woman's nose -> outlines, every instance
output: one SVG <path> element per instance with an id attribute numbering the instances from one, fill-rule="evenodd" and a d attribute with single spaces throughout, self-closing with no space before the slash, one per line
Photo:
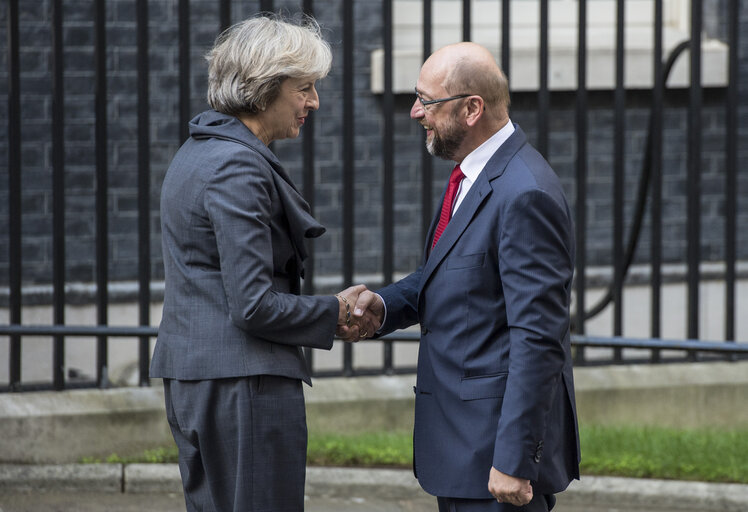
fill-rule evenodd
<path id="1" fill-rule="evenodd" d="M 312 90 L 310 95 L 308 99 L 308 106 L 310 110 L 318 110 L 319 106 L 319 97 L 317 93 L 316 88 L 312 87 Z"/>

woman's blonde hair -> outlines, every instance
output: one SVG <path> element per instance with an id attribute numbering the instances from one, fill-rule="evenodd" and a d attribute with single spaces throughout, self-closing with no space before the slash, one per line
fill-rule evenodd
<path id="1" fill-rule="evenodd" d="M 251 114 L 264 110 L 278 95 L 281 82 L 286 78 L 308 78 L 315 81 L 327 75 L 331 67 L 332 53 L 329 44 L 322 38 L 319 25 L 312 17 L 304 17 L 300 23 L 291 22 L 276 15 L 262 15 L 245 20 L 230 27 L 218 36 L 213 47 L 206 56 L 209 68 L 207 100 L 211 108 L 228 115 Z"/>

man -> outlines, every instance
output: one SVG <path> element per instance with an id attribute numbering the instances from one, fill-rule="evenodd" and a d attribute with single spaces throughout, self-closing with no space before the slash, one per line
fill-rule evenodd
<path id="1" fill-rule="evenodd" d="M 440 213 L 433 220 L 422 264 L 412 275 L 375 293 L 362 292 L 354 308 L 354 318 L 374 313 L 381 322 L 380 335 L 420 322 L 422 336 L 419 350 L 414 429 L 414 472 L 424 490 L 437 497 L 440 512 L 515 511 L 546 511 L 552 509 L 556 497 L 578 475 L 579 451 L 569 334 L 569 308 L 574 260 L 574 242 L 571 215 L 558 178 L 543 157 L 528 143 L 525 133 L 508 118 L 508 83 L 489 51 L 475 43 L 460 43 L 440 49 L 423 64 L 416 87 L 417 98 L 409 114 L 427 130 L 427 148 L 432 154 L 456 162 Z"/>

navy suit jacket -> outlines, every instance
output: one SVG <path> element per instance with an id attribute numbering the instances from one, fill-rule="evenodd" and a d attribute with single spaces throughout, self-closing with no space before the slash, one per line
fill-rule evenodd
<path id="1" fill-rule="evenodd" d="M 487 487 L 491 466 L 504 473 L 531 480 L 536 493 L 560 493 L 578 473 L 579 451 L 569 334 L 570 318 L 569 308 L 574 262 L 574 237 L 570 211 L 557 176 L 543 158 L 529 143 L 519 126 L 485 166 L 431 252 L 430 248 L 436 217 L 427 240 L 423 263 L 413 274 L 379 291 L 388 309 L 382 334 L 420 322 L 421 332 L 417 375 L 414 436 L 414 469 L 421 486 L 432 495 L 461 498 L 492 498 Z"/>
<path id="2" fill-rule="evenodd" d="M 299 296 L 305 256 L 304 239 L 321 235 L 325 229 L 310 215 L 308 206 L 273 153 L 236 118 L 208 110 L 190 121 L 190 137 L 176 154 L 165 176 L 161 194 L 162 247 L 165 270 L 165 293 L 162 319 L 151 365 L 151 377 L 197 380 L 268 374 L 300 379 L 311 383 L 301 346 L 331 349 L 338 316 L 338 300 L 332 296 Z"/>

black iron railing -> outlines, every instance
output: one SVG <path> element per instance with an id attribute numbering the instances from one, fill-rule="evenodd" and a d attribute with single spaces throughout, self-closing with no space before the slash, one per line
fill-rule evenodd
<path id="1" fill-rule="evenodd" d="M 681 362 L 698 358 L 700 360 L 739 360 L 748 359 L 748 344 L 716 342 L 693 340 L 640 339 L 617 337 L 597 337 L 572 335 L 572 348 L 576 351 L 583 349 L 606 349 L 621 353 L 625 349 L 644 351 L 669 351 L 668 362 Z M 141 339 L 155 338 L 158 334 L 157 328 L 144 326 L 119 326 L 27 325 L 0 326 L 0 336 L 34 336 L 75 337 L 79 339 L 98 337 L 129 338 L 137 337 Z M 411 359 L 404 364 L 394 364 L 392 356 L 380 367 L 368 367 L 347 371 L 343 369 L 321 370 L 313 372 L 315 377 L 379 375 L 390 375 L 416 372 Z M 416 331 L 400 331 L 383 337 L 377 341 L 365 341 L 359 343 L 419 343 L 421 334 Z M 37 383 L 26 384 L 16 383 L 8 386 L 0 386 L 0 391 L 23 391 L 57 389 L 54 384 L 48 385 Z M 586 360 L 583 365 L 612 364 L 611 356 L 608 354 Z M 649 357 L 626 357 L 626 363 L 641 363 L 652 362 Z M 148 385 L 148 371 L 141 366 L 139 376 L 140 385 Z M 102 387 L 98 381 L 82 382 L 75 382 L 75 387 Z"/>
<path id="2" fill-rule="evenodd" d="M 51 116 L 52 223 L 52 326 L 25 325 L 22 315 L 23 234 L 22 211 L 22 129 L 19 0 L 8 0 L 6 9 L 7 55 L 8 325 L 0 325 L 0 336 L 8 337 L 8 383 L 0 388 L 15 391 L 26 389 L 21 369 L 24 336 L 50 336 L 53 341 L 53 373 L 49 387 L 60 390 L 66 387 L 64 368 L 66 343 L 75 336 L 96 338 L 96 379 L 91 385 L 107 387 L 108 338 L 131 337 L 139 338 L 139 384 L 148 385 L 149 347 L 158 330 L 150 325 L 152 209 L 149 38 L 149 1 L 135 0 L 137 119 L 134 144 L 137 148 L 138 327 L 109 326 L 109 246 L 107 66 L 107 1 L 96 0 L 93 7 L 95 88 L 96 324 L 90 327 L 66 325 L 65 125 L 66 121 L 64 75 L 63 0 L 50 0 Z M 578 365 L 596 361 L 588 352 L 603 348 L 612 350 L 612 355 L 599 360 L 620 363 L 632 360 L 623 356 L 626 349 L 649 349 L 648 361 L 659 362 L 663 350 L 683 351 L 691 361 L 705 354 L 736 359 L 748 354 L 746 344 L 699 341 L 700 284 L 702 123 L 701 48 L 703 6 L 700 0 L 691 1 L 690 85 L 688 89 L 687 160 L 687 340 L 661 340 L 662 288 L 663 116 L 667 69 L 660 56 L 663 50 L 663 1 L 653 0 L 653 81 L 648 144 L 643 166 L 649 168 L 638 213 L 643 219 L 645 204 L 649 204 L 650 240 L 651 339 L 621 338 L 624 279 L 640 232 L 630 228 L 628 240 L 624 239 L 624 163 L 631 154 L 625 143 L 627 96 L 624 80 L 624 0 L 617 0 L 614 103 L 614 173 L 611 202 L 613 213 L 612 287 L 609 300 L 613 306 L 613 338 L 586 337 L 586 321 L 602 307 L 589 308 L 586 301 L 588 264 L 586 239 L 589 158 L 587 13 L 588 1 L 578 2 L 578 42 L 575 106 L 576 163 L 575 186 L 577 242 L 574 325 L 575 359 Z M 724 300 L 725 340 L 735 341 L 736 316 L 737 193 L 739 36 L 740 0 L 725 2 L 729 51 L 728 80 L 725 97 Z M 342 56 L 341 119 L 342 184 L 342 285 L 354 283 L 355 223 L 356 110 L 355 65 L 356 1 L 343 1 L 340 6 Z M 394 281 L 395 169 L 394 152 L 396 96 L 393 90 L 393 0 L 383 0 L 381 10 L 384 57 L 384 91 L 381 97 L 382 124 L 381 179 L 382 283 Z M 178 97 L 179 141 L 184 140 L 192 109 L 191 50 L 191 1 L 174 0 L 178 17 L 178 77 L 174 93 Z M 548 153 L 550 102 L 549 80 L 549 0 L 540 0 L 536 146 L 544 154 Z M 315 208 L 315 118 L 308 119 L 303 132 L 303 194 Z M 426 233 L 433 213 L 433 159 L 423 150 L 421 161 L 421 230 Z M 511 78 L 509 14 L 520 2 L 499 0 L 501 16 L 496 25 L 501 41 L 501 63 Z M 418 335 L 405 332 L 383 338 L 383 366 L 373 371 L 384 374 L 407 370 L 394 362 L 393 343 L 418 341 Z M 432 20 L 438 2 L 423 0 L 423 57 L 432 52 Z M 216 33 L 235 21 L 229 0 L 216 2 Z M 340 369 L 329 373 L 353 375 L 362 373 L 353 366 L 354 345 L 345 345 Z M 470 41 L 473 15 L 470 0 L 462 1 L 462 38 Z M 297 8 L 310 15 L 327 4 L 305 0 Z M 315 293 L 312 260 L 304 285 L 304 293 Z M 274 11 L 274 1 L 257 1 L 258 11 Z M 311 365 L 314 352 L 306 351 Z"/>

